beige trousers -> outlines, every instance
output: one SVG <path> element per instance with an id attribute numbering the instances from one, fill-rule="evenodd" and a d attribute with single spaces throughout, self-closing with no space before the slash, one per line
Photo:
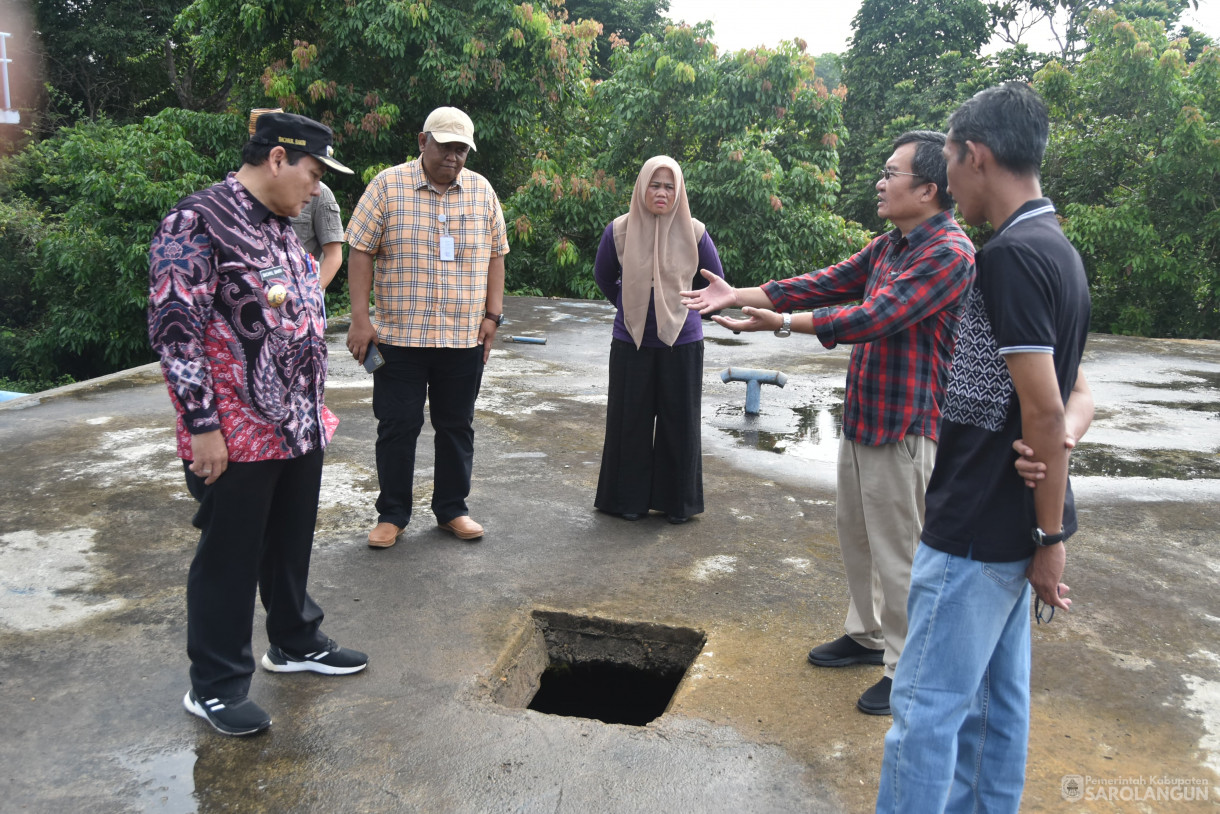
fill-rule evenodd
<path id="1" fill-rule="evenodd" d="M 922 436 L 908 435 L 900 442 L 871 447 L 842 439 L 839 450 L 837 493 L 837 530 L 849 588 L 849 608 L 845 625 L 846 633 L 859 644 L 874 649 L 884 649 L 885 676 L 892 677 L 907 634 L 907 603 L 911 566 L 923 525 L 925 492 L 935 458 L 936 442 Z"/>

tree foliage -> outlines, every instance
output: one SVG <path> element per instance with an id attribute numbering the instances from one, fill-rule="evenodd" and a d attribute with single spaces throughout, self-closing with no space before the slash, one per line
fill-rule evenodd
<path id="1" fill-rule="evenodd" d="M 104 118 L 81 121 L 0 164 L 0 190 L 14 220 L 1 235 L 14 253 L 0 271 L 8 280 L 29 273 L 29 285 L 20 295 L 28 310 L 6 315 L 6 352 L 17 372 L 47 368 L 84 378 L 150 360 L 145 325 L 149 243 L 160 218 L 184 195 L 210 184 L 238 165 L 237 148 L 243 141 L 244 121 L 241 117 L 200 114 L 169 108 L 139 124 L 117 125 Z"/>
<path id="2" fill-rule="evenodd" d="M 594 59 L 591 74 L 594 79 L 601 80 L 608 78 L 611 72 L 611 59 L 615 43 L 620 41 L 633 46 L 645 33 L 660 36 L 668 22 L 662 15 L 669 10 L 669 0 L 568 0 L 565 5 L 569 19 L 576 21 L 588 19 L 601 23 L 602 31 L 597 37 L 593 51 Z"/>
<path id="3" fill-rule="evenodd" d="M 842 137 L 841 100 L 814 77 L 813 61 L 797 42 L 718 57 L 707 25 L 670 27 L 659 37 L 643 36 L 633 48 L 619 44 L 611 78 L 597 86 L 590 103 L 591 131 L 601 136 L 585 141 L 585 152 L 564 151 L 562 158 L 545 152 L 536 158 L 531 176 L 506 203 L 514 248 L 509 269 L 512 288 L 543 292 L 559 282 L 563 293 L 595 296 L 591 267 L 605 225 L 627 209 L 638 168 L 652 155 L 667 154 L 682 164 L 693 214 L 708 225 L 731 281 L 744 285 L 789 276 L 838 260 L 863 244 L 866 235 L 830 211 L 838 190 L 836 146 Z M 564 280 L 551 276 L 558 268 Z"/>
<path id="4" fill-rule="evenodd" d="M 1027 34 L 1041 26 L 1048 28 L 1059 50 L 1053 56 L 1063 63 L 1074 64 L 1088 49 L 1086 22 L 1094 10 L 1112 9 L 1126 19 L 1157 19 L 1169 29 L 1188 7 L 1198 7 L 1198 0 L 993 0 L 987 4 L 996 36 L 1013 46 L 1021 45 Z"/>
<path id="5" fill-rule="evenodd" d="M 338 150 L 347 164 L 372 173 L 415 155 L 415 137 L 429 111 L 443 104 L 465 109 L 476 123 L 477 152 L 472 153 L 468 166 L 488 176 L 497 187 L 525 178 L 519 158 L 532 152 L 534 132 L 545 122 L 563 119 L 572 100 L 581 98 L 597 26 L 594 21 L 568 22 L 559 2 L 514 3 L 509 0 L 419 0 L 410 3 L 376 0 L 195 0 L 182 16 L 181 25 L 193 34 L 195 48 L 209 63 L 241 72 L 249 106 L 277 106 L 320 120 L 335 129 Z"/>
<path id="6" fill-rule="evenodd" d="M 991 36 L 989 11 L 981 0 L 929 0 L 915 4 L 904 0 L 863 0 L 854 20 L 852 42 L 843 63 L 842 79 L 848 90 L 843 113 L 849 136 L 842 157 L 845 187 L 842 212 L 873 230 L 882 228 L 875 214 L 874 184 L 880 168 L 876 157 L 888 155 L 895 116 L 909 116 L 917 126 L 941 130 L 944 120 L 931 118 L 938 112 L 912 103 L 917 96 L 928 94 L 934 97 L 955 96 L 957 84 L 974 68 L 972 61 Z"/>
<path id="7" fill-rule="evenodd" d="M 103 115 L 119 123 L 133 122 L 168 105 L 194 109 L 216 110 L 225 105 L 233 77 L 200 71 L 189 49 L 171 36 L 176 18 L 190 0 L 115 0 L 83 2 L 72 0 L 35 0 L 34 9 L 47 84 L 53 89 L 48 120 L 52 128 L 64 120 L 75 120 L 77 111 L 92 120 Z"/>
<path id="8" fill-rule="evenodd" d="M 1065 232 L 1085 257 L 1094 301 L 1094 328 L 1108 332 L 1177 337 L 1220 337 L 1220 75 L 1220 51 L 1210 47 L 1192 64 L 1186 60 L 1187 40 L 1168 41 L 1163 25 L 1156 19 L 1125 20 L 1113 11 L 1098 11 L 1088 21 L 1090 48 L 1074 71 L 1056 62 L 1038 74 L 1037 86 L 1053 109 L 1052 135 L 1044 170 L 1044 189 L 1060 204 Z"/>

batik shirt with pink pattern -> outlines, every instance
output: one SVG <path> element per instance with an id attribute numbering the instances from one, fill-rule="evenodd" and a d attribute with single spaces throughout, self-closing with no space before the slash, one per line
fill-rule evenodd
<path id="1" fill-rule="evenodd" d="M 327 364 L 321 289 L 288 219 L 274 215 L 245 189 L 232 172 L 223 182 L 181 200 L 162 221 L 152 240 L 150 256 L 149 334 L 177 414 L 177 456 L 192 461 L 191 435 L 221 430 L 232 462 L 247 462 L 293 458 L 327 445 L 339 421 L 322 403 Z M 288 294 L 280 307 L 269 305 L 266 292 L 278 283 Z"/>

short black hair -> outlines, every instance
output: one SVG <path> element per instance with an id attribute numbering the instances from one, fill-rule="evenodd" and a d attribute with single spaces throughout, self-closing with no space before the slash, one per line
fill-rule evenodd
<path id="1" fill-rule="evenodd" d="M 945 158 L 943 152 L 946 136 L 938 131 L 924 130 L 912 130 L 902 134 L 894 140 L 893 149 L 896 150 L 903 145 L 912 143 L 917 146 L 912 164 L 912 171 L 922 178 L 937 185 L 937 205 L 943 210 L 951 209 L 955 203 L 948 191 L 948 183 Z"/>
<path id="2" fill-rule="evenodd" d="M 1021 82 L 1008 82 L 979 92 L 959 107 L 949 118 L 949 130 L 961 156 L 965 156 L 967 140 L 988 146 L 1000 166 L 1016 174 L 1039 176 L 1049 134 L 1049 113 L 1046 103 L 1029 85 Z"/>
<path id="3" fill-rule="evenodd" d="M 252 166 L 260 166 L 266 162 L 272 149 L 277 145 L 257 143 L 251 140 L 246 142 L 242 149 L 242 163 Z M 306 152 L 285 148 L 288 163 L 295 166 L 307 154 Z"/>

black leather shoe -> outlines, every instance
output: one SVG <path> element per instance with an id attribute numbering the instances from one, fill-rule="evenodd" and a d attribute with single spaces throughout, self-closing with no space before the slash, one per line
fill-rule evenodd
<path id="1" fill-rule="evenodd" d="M 683 516 L 667 515 L 667 519 L 668 523 L 676 525 L 686 523 L 689 519 L 689 517 Z"/>
<path id="2" fill-rule="evenodd" d="M 640 519 L 641 515 L 637 513 L 623 513 L 619 515 L 622 519 L 630 521 L 636 521 Z"/>
<path id="3" fill-rule="evenodd" d="M 857 708 L 866 714 L 882 716 L 891 715 L 890 698 L 892 683 L 892 679 L 884 676 L 879 682 L 864 692 L 857 701 Z"/>
<path id="4" fill-rule="evenodd" d="M 813 666 L 830 667 L 839 667 L 857 664 L 883 665 L 884 649 L 873 649 L 862 646 L 849 636 L 845 635 L 834 641 L 813 648 L 808 655 L 808 660 Z"/>

